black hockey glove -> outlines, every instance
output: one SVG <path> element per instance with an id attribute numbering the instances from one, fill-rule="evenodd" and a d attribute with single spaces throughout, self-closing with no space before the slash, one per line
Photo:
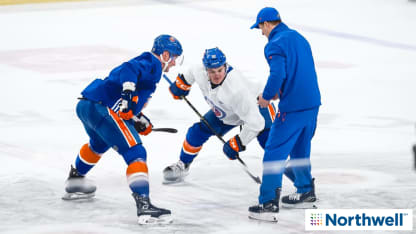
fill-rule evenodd
<path id="1" fill-rule="evenodd" d="M 148 135 L 152 130 L 153 126 L 150 121 L 151 120 L 144 115 L 145 114 L 140 113 L 138 116 L 133 119 L 134 121 L 134 126 L 137 132 L 141 135 Z"/>

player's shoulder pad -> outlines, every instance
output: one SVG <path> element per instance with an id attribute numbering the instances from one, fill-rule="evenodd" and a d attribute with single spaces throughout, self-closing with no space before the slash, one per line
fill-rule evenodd
<path id="1" fill-rule="evenodd" d="M 247 84 L 248 86 L 247 78 L 244 76 L 242 74 L 239 70 L 234 68 L 234 69 L 229 72 L 223 84 L 226 88 L 227 86 L 227 91 L 231 96 L 235 96 L 248 91 Z"/>
<path id="2" fill-rule="evenodd" d="M 142 69 L 151 70 L 149 69 L 154 69 L 154 67 L 160 64 L 160 62 L 154 55 L 149 52 L 145 52 L 140 55 L 130 60 L 129 62 L 135 65 L 140 67 Z"/>

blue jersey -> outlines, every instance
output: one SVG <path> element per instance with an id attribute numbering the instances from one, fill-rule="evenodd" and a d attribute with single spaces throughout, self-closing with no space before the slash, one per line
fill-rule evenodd
<path id="1" fill-rule="evenodd" d="M 279 23 L 271 32 L 269 36 L 269 41 L 265 48 L 264 53 L 267 61 L 270 67 L 270 74 L 266 85 L 263 92 L 263 99 L 270 100 L 277 94 L 280 100 L 279 107 L 279 112 L 291 112 L 304 110 L 313 108 L 321 105 L 321 98 L 311 49 L 309 44 L 305 38 L 296 31 L 291 29 L 285 23 Z"/>
<path id="2" fill-rule="evenodd" d="M 136 84 L 136 89 L 133 93 L 133 96 L 138 96 L 139 98 L 138 103 L 132 113 L 136 115 L 141 112 L 141 110 L 156 88 L 157 83 L 160 81 L 162 72 L 162 66 L 160 61 L 152 54 L 146 51 L 139 56 L 128 61 L 113 69 L 107 78 L 103 79 L 96 79 L 83 90 L 81 94 L 85 98 L 92 101 L 98 102 L 110 108 L 116 113 L 119 109 L 119 105 L 121 101 L 122 84 L 125 82 L 132 82 Z"/>

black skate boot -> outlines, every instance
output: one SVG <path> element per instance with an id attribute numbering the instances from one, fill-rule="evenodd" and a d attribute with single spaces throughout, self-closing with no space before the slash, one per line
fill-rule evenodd
<path id="1" fill-rule="evenodd" d="M 142 196 L 136 193 L 132 193 L 132 195 L 136 202 L 137 209 L 138 223 L 143 225 L 148 224 L 167 224 L 172 222 L 171 213 L 171 211 L 166 209 L 159 208 L 154 206 L 150 203 L 150 198 L 146 196 Z"/>
<path id="2" fill-rule="evenodd" d="M 91 198 L 95 196 L 96 186 L 94 185 L 88 180 L 78 172 L 78 170 L 71 165 L 71 167 L 68 179 L 66 180 L 65 187 L 66 194 L 61 198 L 64 200 L 70 200 L 87 199 Z"/>
<path id="3" fill-rule="evenodd" d="M 263 204 L 259 204 L 254 206 L 249 207 L 249 218 L 254 219 L 265 221 L 274 222 L 278 222 L 279 204 L 281 189 L 282 188 L 277 188 L 276 191 L 276 198 L 267 202 Z"/>
<path id="4" fill-rule="evenodd" d="M 183 178 L 186 177 L 189 173 L 190 162 L 186 164 L 180 160 L 176 163 L 172 164 L 172 165 L 165 168 L 163 172 L 164 176 L 164 184 L 169 184 L 181 182 L 185 179 Z"/>
<path id="5" fill-rule="evenodd" d="M 317 208 L 314 203 L 317 199 L 315 193 L 315 189 L 314 180 L 315 180 L 313 177 L 311 184 L 312 189 L 308 192 L 304 193 L 295 193 L 288 195 L 282 197 L 282 207 L 286 208 L 299 209 L 310 209 Z"/>

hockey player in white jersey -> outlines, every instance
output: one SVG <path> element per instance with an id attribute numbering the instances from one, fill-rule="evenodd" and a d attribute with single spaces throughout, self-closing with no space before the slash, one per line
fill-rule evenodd
<path id="1" fill-rule="evenodd" d="M 268 135 L 270 126 L 274 120 L 276 114 L 274 106 L 271 104 L 265 108 L 260 108 L 256 102 L 257 93 L 252 88 L 244 77 L 235 69 L 226 62 L 226 57 L 220 49 L 216 48 L 206 50 L 203 56 L 203 64 L 192 67 L 183 73 L 178 75 L 175 82 L 173 82 L 169 89 L 175 99 L 179 99 L 184 96 L 188 95 L 192 84 L 197 83 L 206 101 L 211 108 L 204 116 L 207 121 L 216 132 L 222 136 L 235 127 L 242 126 L 241 132 L 230 139 L 223 146 L 223 150 L 229 159 L 234 160 L 239 152 L 244 151 L 247 145 L 256 137 L 260 145 L 264 148 Z M 191 164 L 202 148 L 203 144 L 214 134 L 202 121 L 194 124 L 189 128 L 181 150 L 179 161 L 165 168 L 163 172 L 164 174 L 165 183 L 174 183 L 182 181 L 188 173 Z"/>

